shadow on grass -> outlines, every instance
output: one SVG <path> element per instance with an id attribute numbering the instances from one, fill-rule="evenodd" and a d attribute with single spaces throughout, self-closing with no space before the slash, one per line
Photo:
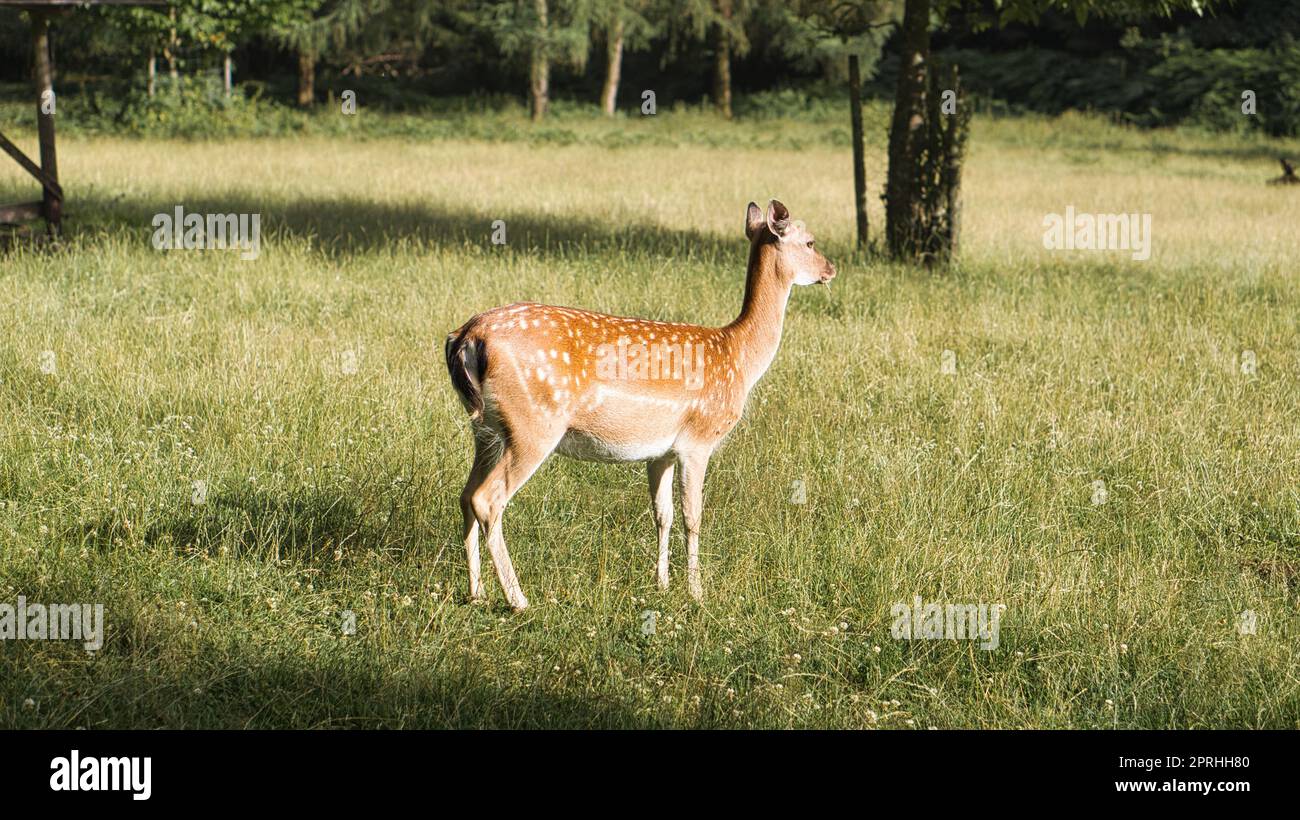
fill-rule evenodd
<path id="1" fill-rule="evenodd" d="M 249 488 L 213 494 L 199 503 L 176 504 L 163 520 L 148 527 L 143 539 L 147 548 L 168 549 L 183 554 L 199 551 L 211 554 L 226 546 L 237 556 L 304 562 L 322 561 L 328 566 L 339 550 L 396 551 L 425 548 L 434 537 L 415 520 L 416 506 L 404 491 L 391 493 L 328 491 L 301 488 L 291 493 L 271 493 Z M 109 517 L 82 525 L 82 543 L 101 550 L 113 550 L 116 539 L 126 533 L 120 517 Z M 358 503 L 357 498 L 369 499 L 365 505 Z"/>
<path id="2" fill-rule="evenodd" d="M 419 634 L 406 652 L 377 622 L 368 621 L 353 638 L 301 624 L 279 637 L 249 631 L 236 620 L 221 624 L 217 638 L 186 626 L 194 614 L 160 606 L 147 597 L 105 605 L 105 641 L 100 651 L 89 655 L 78 640 L 13 641 L 0 656 L 0 729 L 25 728 L 197 729 L 292 728 L 664 728 L 664 719 L 640 712 L 626 702 L 597 691 L 584 691 L 584 680 L 516 670 L 517 662 L 487 664 L 482 652 L 447 644 L 422 646 Z M 511 633 L 520 643 L 505 659 L 516 661 L 544 650 L 532 643 L 545 637 L 544 626 L 525 617 Z M 497 620 L 498 612 L 456 607 L 460 625 L 445 627 L 469 632 Z M 207 621 L 220 616 L 212 612 L 196 616 Z M 22 707 L 28 697 L 41 708 Z M 548 669 L 551 662 L 536 658 L 537 665 Z"/>
<path id="3" fill-rule="evenodd" d="M 78 646 L 54 646 L 46 642 L 29 642 L 0 658 L 0 728 L 210 729 L 339 728 L 439 729 L 478 728 L 665 728 L 664 722 L 609 697 L 560 691 L 542 680 L 500 687 L 485 674 L 465 666 L 426 671 L 383 669 L 360 658 L 291 655 L 279 657 L 206 645 L 178 664 L 161 647 L 131 646 L 124 652 L 109 644 L 93 659 Z M 29 711 L 18 706 L 28 697 L 41 704 L 42 709 Z M 117 630 L 132 630 L 129 623 L 116 625 Z M 18 708 L 2 709 L 5 701 Z M 53 660 L 58 672 L 48 671 Z"/>
<path id="4" fill-rule="evenodd" d="M 1289 145 L 1254 143 L 1236 146 L 1188 147 L 1157 141 L 1143 145 L 1125 145 L 1117 141 L 1113 143 L 1102 140 L 1072 142 L 1064 140 L 1043 145 L 1043 150 L 1090 153 L 1089 162 L 1104 160 L 1107 155 L 1132 153 L 1146 155 L 1161 159 L 1184 157 L 1209 160 L 1232 160 L 1242 162 L 1259 162 L 1261 168 L 1260 185 L 1280 172 L 1279 159 L 1296 154 Z"/>
<path id="5" fill-rule="evenodd" d="M 259 214 L 263 246 L 305 241 L 324 253 L 341 256 L 387 251 L 399 245 L 430 249 L 471 246 L 498 252 L 572 256 L 576 253 L 617 251 L 684 258 L 740 259 L 742 264 L 748 247 L 741 230 L 744 202 L 726 203 L 736 211 L 736 236 L 724 237 L 692 230 L 679 230 L 646 223 L 626 224 L 524 210 L 476 211 L 437 203 L 405 202 L 380 202 L 353 196 L 328 198 L 306 197 L 277 202 L 239 192 L 219 197 L 198 193 L 172 198 L 114 195 L 93 191 L 80 193 L 70 185 L 70 200 L 65 212 L 65 233 L 71 243 L 80 235 L 103 233 L 135 237 L 142 248 L 151 249 L 155 214 L 173 215 L 178 204 L 188 214 Z M 493 245 L 493 233 L 498 220 L 505 222 L 505 248 Z"/>

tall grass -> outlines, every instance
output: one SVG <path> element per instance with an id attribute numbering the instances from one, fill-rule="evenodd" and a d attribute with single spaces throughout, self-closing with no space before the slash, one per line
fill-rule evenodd
<path id="1" fill-rule="evenodd" d="M 951 272 L 916 271 L 852 253 L 848 153 L 814 119 L 719 122 L 698 111 L 601 121 L 562 112 L 553 124 L 575 140 L 486 139 L 505 122 L 529 135 L 518 111 L 475 116 L 461 138 L 306 133 L 298 138 L 173 141 L 74 135 L 60 143 L 70 234 L 55 249 L 14 248 L 0 261 L 0 601 L 104 602 L 108 640 L 93 656 L 74 642 L 0 641 L 0 725 L 23 727 L 467 726 L 1052 727 L 1298 727 L 1297 580 L 1300 576 L 1300 343 L 1295 193 L 1263 185 L 1276 144 L 1117 129 L 1093 118 L 977 120 L 966 186 L 963 255 Z M 469 431 L 440 359 L 443 334 L 477 311 L 521 298 L 666 319 L 722 324 L 739 309 L 745 261 L 744 203 L 781 197 L 841 268 L 834 287 L 795 293 L 780 354 L 708 475 L 703 533 L 704 606 L 685 596 L 681 529 L 674 533 L 673 590 L 655 588 L 653 530 L 643 469 L 551 460 L 507 510 L 506 537 L 533 609 L 511 616 L 491 580 L 492 606 L 469 606 L 456 499 L 468 468 Z M 1080 211 L 1152 213 L 1154 246 L 1148 263 L 1117 253 L 1050 253 L 1041 246 L 1043 214 Z M 150 217 L 180 204 L 188 210 L 263 214 L 262 256 L 152 250 Z M 901 641 L 891 637 L 892 604 L 925 601 L 1005 603 L 998 650 L 964 641 Z M 871 130 L 872 226 L 882 225 L 883 135 Z M 27 182 L 2 170 L 0 197 L 22 200 Z M 494 219 L 506 220 L 508 245 L 489 244 Z M 1239 634 L 1242 611 L 1257 613 L 1257 634 Z M 956 352 L 957 375 L 940 374 L 942 351 Z M 645 611 L 658 611 L 654 635 L 642 634 Z M 1240 368 L 1246 349 L 1259 359 L 1253 376 Z M 1106 504 L 1092 504 L 1095 480 L 1108 487 Z"/>

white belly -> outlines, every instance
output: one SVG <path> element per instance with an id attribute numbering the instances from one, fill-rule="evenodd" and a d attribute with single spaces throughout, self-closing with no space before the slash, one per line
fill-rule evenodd
<path id="1" fill-rule="evenodd" d="M 672 448 L 675 438 L 671 437 L 657 441 L 643 441 L 627 443 L 607 441 L 588 433 L 570 429 L 556 447 L 556 452 L 566 457 L 587 461 L 610 462 L 623 462 L 646 461 L 658 458 L 666 454 Z"/>

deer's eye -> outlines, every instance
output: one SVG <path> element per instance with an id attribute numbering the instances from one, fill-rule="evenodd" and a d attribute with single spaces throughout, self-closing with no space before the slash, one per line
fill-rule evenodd
<path id="1" fill-rule="evenodd" d="M 814 246 L 814 241 L 807 241 L 806 246 L 811 250 Z"/>

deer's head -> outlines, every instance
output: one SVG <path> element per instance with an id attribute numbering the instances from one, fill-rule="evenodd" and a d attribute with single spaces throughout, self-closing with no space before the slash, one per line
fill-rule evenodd
<path id="1" fill-rule="evenodd" d="M 748 205 L 746 219 L 746 234 L 755 252 L 773 254 L 773 268 L 785 285 L 809 285 L 829 282 L 836 274 L 836 268 L 815 247 L 814 238 L 802 221 L 791 220 L 788 209 L 780 202 L 772 199 L 765 214 L 753 201 Z"/>

